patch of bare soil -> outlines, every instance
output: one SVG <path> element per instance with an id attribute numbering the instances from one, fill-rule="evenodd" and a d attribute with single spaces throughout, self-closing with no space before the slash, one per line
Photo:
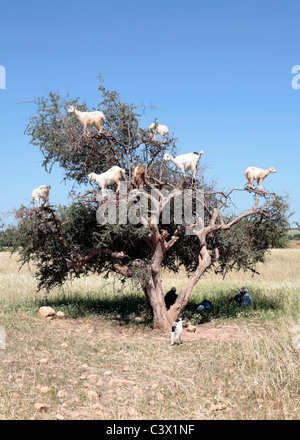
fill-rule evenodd
<path id="1" fill-rule="evenodd" d="M 93 334 L 93 327 L 97 325 L 97 330 L 101 332 L 101 338 L 103 341 L 112 339 L 115 335 L 119 340 L 131 342 L 134 338 L 135 342 L 150 340 L 154 342 L 169 341 L 169 335 L 162 331 L 158 330 L 131 328 L 133 327 L 122 326 L 118 323 L 109 323 L 101 321 L 92 321 L 92 323 L 84 323 L 79 320 L 65 320 L 54 323 L 60 330 L 65 331 L 67 327 L 71 333 L 81 333 L 83 329 L 91 335 Z M 219 342 L 243 340 L 248 337 L 255 338 L 262 337 L 267 334 L 267 329 L 261 325 L 251 322 L 242 322 L 237 324 L 229 323 L 218 324 L 210 323 L 201 324 L 197 326 L 195 332 L 188 332 L 186 328 L 183 329 L 182 340 L 185 343 L 191 343 L 203 340 Z"/>
<path id="2" fill-rule="evenodd" d="M 260 337 L 266 333 L 266 329 L 259 325 L 251 323 L 251 324 L 246 323 L 234 324 L 230 324 L 224 323 L 224 324 L 215 326 L 214 324 L 208 323 L 197 326 L 195 333 L 183 332 L 184 340 L 188 341 L 207 340 L 219 342 L 220 341 L 224 341 L 241 340 L 246 338 L 250 336 L 253 337 Z"/>
<path id="3" fill-rule="evenodd" d="M 202 340 L 217 342 L 244 340 L 246 338 L 257 338 L 262 337 L 268 332 L 265 328 L 258 324 L 250 323 L 230 324 L 225 323 L 220 325 L 216 325 L 211 323 L 207 323 L 196 326 L 196 331 L 192 333 L 187 331 L 187 329 L 183 328 L 182 339 L 183 343 L 193 343 Z M 168 339 L 168 335 L 153 331 L 152 339 L 160 341 Z"/>

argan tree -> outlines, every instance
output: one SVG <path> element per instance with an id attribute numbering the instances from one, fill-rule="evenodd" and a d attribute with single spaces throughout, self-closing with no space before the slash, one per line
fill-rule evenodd
<path id="1" fill-rule="evenodd" d="M 145 122 L 147 109 L 123 102 L 119 94 L 105 88 L 100 77 L 99 90 L 103 98 L 98 107 L 106 116 L 103 133 L 91 131 L 85 136 L 79 121 L 67 112 L 68 105 L 74 105 L 81 110 L 92 110 L 79 100 L 53 93 L 36 100 L 36 111 L 29 121 L 26 131 L 32 145 L 39 147 L 44 157 L 43 167 L 50 172 L 54 164 L 58 164 L 64 171 L 65 179 L 74 181 L 73 201 L 69 206 L 23 207 L 17 212 L 20 253 L 23 262 L 35 261 L 40 288 L 49 289 L 64 282 L 70 277 L 76 277 L 93 272 L 104 276 L 112 272 L 124 279 L 133 278 L 137 280 L 147 299 L 153 319 L 153 327 L 169 331 L 173 322 L 185 308 L 194 287 L 206 270 L 212 269 L 225 275 L 231 269 L 255 271 L 256 262 L 264 261 L 264 256 L 269 247 L 276 244 L 286 233 L 287 222 L 285 217 L 286 203 L 274 194 L 248 188 L 233 189 L 227 193 L 216 189 L 216 185 L 205 181 L 205 170 L 199 166 L 196 180 L 185 177 L 162 159 L 165 152 L 176 153 L 176 138 L 170 137 L 163 143 L 159 140 L 154 140 L 149 130 L 144 128 L 152 121 Z M 127 177 L 121 193 L 116 195 L 113 189 L 108 197 L 101 199 L 96 186 L 92 187 L 87 177 L 90 172 L 101 173 L 116 165 L 126 169 Z M 167 311 L 165 304 L 161 276 L 163 267 L 175 272 L 182 266 L 187 270 L 188 278 L 174 305 Z M 238 215 L 229 214 L 233 206 L 230 197 L 234 191 L 246 191 L 253 195 L 253 205 L 246 211 Z M 136 165 L 142 165 L 146 171 L 146 184 L 144 189 L 132 187 L 132 168 Z M 114 213 L 113 221 L 101 221 L 105 216 L 111 209 Z M 130 216 L 133 212 L 140 221 L 130 221 Z M 186 214 L 178 219 L 177 210 Z"/>

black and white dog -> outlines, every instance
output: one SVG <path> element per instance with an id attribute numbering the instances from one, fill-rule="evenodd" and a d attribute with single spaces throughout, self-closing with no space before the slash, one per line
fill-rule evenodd
<path id="1" fill-rule="evenodd" d="M 178 321 L 173 323 L 171 334 L 171 345 L 174 345 L 174 335 L 177 340 L 177 344 L 182 344 L 181 338 L 182 330 L 182 323 L 185 321 L 182 321 L 182 317 L 181 319 L 180 317 Z"/>

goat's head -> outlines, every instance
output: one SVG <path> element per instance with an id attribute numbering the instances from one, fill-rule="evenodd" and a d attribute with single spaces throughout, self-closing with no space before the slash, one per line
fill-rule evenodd
<path id="1" fill-rule="evenodd" d="M 90 173 L 89 175 L 88 173 L 88 178 L 89 182 L 91 182 L 95 181 L 95 173 Z"/>
<path id="2" fill-rule="evenodd" d="M 74 113 L 76 109 L 74 106 L 70 106 L 67 110 L 68 113 Z"/>
<path id="3" fill-rule="evenodd" d="M 276 173 L 276 171 L 274 167 L 270 167 L 269 170 L 271 173 Z"/>
<path id="4" fill-rule="evenodd" d="M 167 161 L 171 160 L 172 156 L 168 153 L 165 153 L 164 156 L 164 160 Z"/>

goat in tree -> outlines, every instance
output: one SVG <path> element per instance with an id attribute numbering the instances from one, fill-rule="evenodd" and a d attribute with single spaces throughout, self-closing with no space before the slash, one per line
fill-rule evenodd
<path id="1" fill-rule="evenodd" d="M 100 134 L 103 130 L 103 123 L 105 119 L 105 118 L 104 114 L 100 111 L 86 112 L 82 112 L 78 110 L 73 106 L 71 106 L 67 109 L 68 113 L 74 113 L 80 122 L 83 126 L 85 135 L 87 132 L 87 127 L 90 126 L 95 126 Z"/>
<path id="2" fill-rule="evenodd" d="M 114 166 L 107 171 L 99 175 L 93 172 L 88 175 L 88 178 L 90 182 L 96 181 L 101 189 L 102 191 L 102 196 L 105 197 L 106 195 L 106 189 L 108 185 L 118 184 L 117 185 L 117 190 L 116 192 L 118 193 L 120 189 L 120 183 L 122 179 L 126 179 L 125 170 L 117 166 Z"/>
<path id="3" fill-rule="evenodd" d="M 259 186 L 261 190 L 263 190 L 262 183 L 265 178 L 271 173 L 276 173 L 276 171 L 273 166 L 266 170 L 252 166 L 248 167 L 244 174 L 247 178 L 247 186 L 253 188 L 253 181 L 256 180 L 257 182 L 257 188 L 259 188 Z"/>
<path id="4" fill-rule="evenodd" d="M 37 205 L 39 208 L 40 204 L 40 199 L 43 199 L 43 203 L 42 206 L 44 206 L 49 203 L 49 193 L 51 188 L 50 184 L 49 186 L 45 185 L 41 185 L 41 186 L 33 190 L 32 195 L 32 200 L 37 202 Z"/>
<path id="5" fill-rule="evenodd" d="M 203 151 L 200 151 L 200 153 L 190 153 L 173 157 L 171 154 L 167 153 L 164 154 L 164 160 L 167 161 L 171 161 L 182 173 L 185 178 L 185 171 L 187 170 L 191 170 L 193 174 L 193 178 L 194 180 L 197 172 L 197 170 L 198 164 L 203 153 Z"/>

